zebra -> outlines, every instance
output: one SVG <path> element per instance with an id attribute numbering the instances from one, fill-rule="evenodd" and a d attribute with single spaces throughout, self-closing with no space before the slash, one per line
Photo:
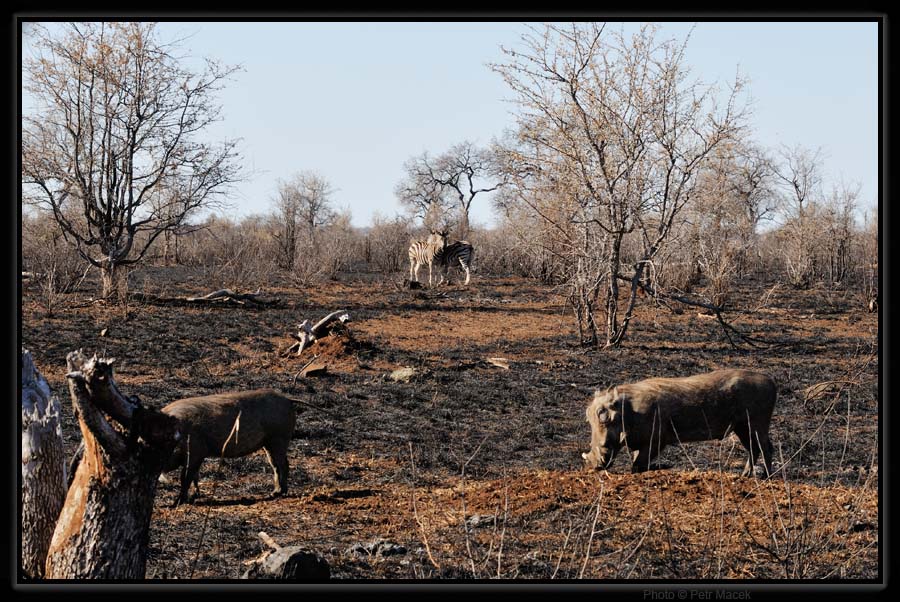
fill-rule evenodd
<path id="1" fill-rule="evenodd" d="M 434 264 L 444 267 L 444 271 L 447 276 L 451 266 L 460 268 L 466 272 L 465 286 L 469 284 L 470 278 L 470 272 L 469 268 L 474 252 L 473 246 L 466 241 L 458 241 L 447 244 L 447 231 L 438 231 L 432 230 L 430 236 L 425 240 L 414 241 L 409 249 L 410 267 L 410 281 L 418 281 L 418 271 L 422 264 L 427 264 L 429 268 L 429 287 L 433 283 L 432 268 Z"/>
<path id="2" fill-rule="evenodd" d="M 446 244 L 438 254 L 436 259 L 440 265 L 444 266 L 444 272 L 449 282 L 449 268 L 454 267 L 464 270 L 466 275 L 464 285 L 468 285 L 470 280 L 470 267 L 472 259 L 474 255 L 474 249 L 472 245 L 466 241 L 456 241 L 450 244 Z M 442 240 L 446 241 L 446 237 Z"/>
<path id="3" fill-rule="evenodd" d="M 418 282 L 418 271 L 422 264 L 428 264 L 429 274 L 429 287 L 432 283 L 432 266 L 436 261 L 440 266 L 440 261 L 437 255 L 442 255 L 444 246 L 446 245 L 446 234 L 432 230 L 431 233 L 426 240 L 418 240 L 414 241 L 409 248 L 410 270 L 410 281 L 414 281 Z"/>

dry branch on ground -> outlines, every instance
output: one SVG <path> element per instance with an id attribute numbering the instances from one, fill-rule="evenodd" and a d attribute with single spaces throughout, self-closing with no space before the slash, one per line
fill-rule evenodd
<path id="1" fill-rule="evenodd" d="M 296 350 L 296 355 L 301 355 L 306 348 L 318 339 L 330 334 L 334 327 L 332 323 L 344 324 L 350 320 L 349 314 L 344 310 L 338 310 L 330 313 L 312 327 L 309 320 L 305 320 L 298 325 L 299 330 L 297 334 L 291 334 L 292 337 L 298 341 L 285 351 L 283 355 L 288 355 Z"/>
<path id="2" fill-rule="evenodd" d="M 247 305 L 264 307 L 277 305 L 281 301 L 277 298 L 265 299 L 261 297 L 261 289 L 251 293 L 239 293 L 229 289 L 221 289 L 201 296 L 179 297 L 170 297 L 136 292 L 128 294 L 130 299 L 140 302 L 168 305 L 177 305 L 181 304 L 188 305 L 204 304 L 217 305 L 234 305 L 243 306 Z"/>

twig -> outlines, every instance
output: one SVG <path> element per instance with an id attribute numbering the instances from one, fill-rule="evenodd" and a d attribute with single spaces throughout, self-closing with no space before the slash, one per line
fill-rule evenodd
<path id="1" fill-rule="evenodd" d="M 582 579 L 590 557 L 590 554 L 593 538 L 596 533 L 596 527 L 599 517 L 604 488 L 602 481 L 601 483 L 601 487 L 596 504 L 596 512 L 591 526 L 591 530 L 586 547 L 585 558 L 580 571 L 578 578 Z"/>
<path id="2" fill-rule="evenodd" d="M 292 384 L 295 384 L 298 376 L 318 358 L 318 354 L 316 354 L 296 373 L 292 376 Z"/>
<path id="3" fill-rule="evenodd" d="M 500 541 L 497 558 L 497 578 L 501 579 L 502 556 L 506 530 L 508 517 L 508 507 L 509 503 L 508 486 L 506 479 L 505 470 L 504 472 L 504 504 L 503 525 L 500 538 Z"/>
<path id="4" fill-rule="evenodd" d="M 420 534 L 422 538 L 426 553 L 430 561 L 436 569 L 441 570 L 440 564 L 433 557 L 425 530 L 424 526 L 418 514 L 416 502 L 415 489 L 414 489 L 411 493 L 411 498 L 413 507 L 414 517 L 418 525 Z M 413 479 L 413 484 L 415 488 L 415 470 L 412 442 L 409 442 L 409 447 L 411 462 L 411 468 Z"/>
<path id="5" fill-rule="evenodd" d="M 551 580 L 555 578 L 559 570 L 563 556 L 567 547 L 570 538 L 573 530 L 573 528 L 570 521 L 569 529 L 566 534 L 556 565 L 552 574 L 551 575 Z"/>
<path id="6" fill-rule="evenodd" d="M 462 517 L 466 548 L 470 562 L 473 578 L 478 578 L 470 543 L 469 532 L 467 520 L 467 513 L 465 499 L 465 487 L 466 489 L 465 472 L 467 467 L 472 460 L 476 457 L 487 438 L 487 433 L 475 450 L 462 466 L 461 473 L 461 487 Z"/>
<path id="7" fill-rule="evenodd" d="M 258 532 L 258 536 L 264 543 L 272 548 L 276 551 L 280 550 L 282 546 L 278 544 L 264 531 Z"/>

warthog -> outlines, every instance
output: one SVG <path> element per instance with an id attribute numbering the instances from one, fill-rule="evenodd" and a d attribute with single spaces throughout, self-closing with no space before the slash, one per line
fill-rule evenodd
<path id="1" fill-rule="evenodd" d="M 721 439 L 731 432 L 735 432 L 749 455 L 742 475 L 750 476 L 761 451 L 767 475 L 771 474 L 773 449 L 769 436 L 769 426 L 777 394 L 776 384 L 768 375 L 752 371 L 727 369 L 683 378 L 653 378 L 597 392 L 585 412 L 592 431 L 590 452 L 581 454 L 589 468 L 609 468 L 623 443 L 632 451 L 632 472 L 640 472 L 649 468 L 650 463 L 667 444 Z"/>
<path id="2" fill-rule="evenodd" d="M 180 493 L 174 505 L 188 501 L 188 492 L 191 481 L 198 487 L 199 468 L 206 457 L 234 458 L 248 455 L 262 448 L 266 452 L 268 460 L 274 471 L 274 496 L 287 493 L 288 469 L 287 451 L 295 423 L 296 415 L 292 400 L 273 388 L 238 392 L 230 392 L 178 400 L 165 406 L 161 412 L 179 419 L 181 426 L 181 439 L 165 469 L 172 470 L 181 467 Z"/>

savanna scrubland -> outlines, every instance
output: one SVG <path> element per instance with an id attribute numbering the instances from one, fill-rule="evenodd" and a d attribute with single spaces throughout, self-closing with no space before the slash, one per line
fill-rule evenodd
<path id="1" fill-rule="evenodd" d="M 130 97 L 130 73 L 103 71 L 109 95 L 96 100 L 136 128 L 175 128 L 121 145 L 91 128 L 69 128 L 69 135 L 93 135 L 104 171 L 82 162 L 88 140 L 74 139 L 72 156 L 53 142 L 53 119 L 26 119 L 23 138 L 21 342 L 61 402 L 65 454 L 74 452 L 82 437 L 67 392 L 66 355 L 77 348 L 114 358 L 118 388 L 156 410 L 177 399 L 243 389 L 274 387 L 319 409 L 300 405 L 288 451 L 291 479 L 287 496 L 271 497 L 272 473 L 263 453 L 204 463 L 196 502 L 170 508 L 178 491 L 177 472 L 157 489 L 150 523 L 146 579 L 237 579 L 266 548 L 256 535 L 263 530 L 281 545 L 304 545 L 327 560 L 336 579 L 875 579 L 880 577 L 878 223 L 853 184 L 830 185 L 818 148 L 765 146 L 754 140 L 741 104 L 741 80 L 720 90 L 689 79 L 676 41 L 659 43 L 651 27 L 629 40 L 595 23 L 570 30 L 552 26 L 523 37 L 523 50 L 492 66 L 518 96 L 518 127 L 484 148 L 465 141 L 443 152 L 410 157 L 394 192 L 405 212 L 359 227 L 337 206 L 335 188 L 318 173 L 304 169 L 279 181 L 270 214 L 226 218 L 221 192 L 239 176 L 237 147 L 229 142 L 215 151 L 183 146 L 198 125 L 219 115 L 212 94 L 231 71 L 214 68 L 194 91 L 204 102 L 142 106 L 149 96 Z M 740 477 L 745 455 L 735 437 L 667 447 L 651 471 L 632 475 L 622 457 L 606 471 L 586 471 L 581 457 L 591 438 L 584 411 L 595 390 L 655 376 L 685 376 L 725 367 L 759 370 L 773 377 L 779 391 L 770 432 L 776 453 L 772 478 Z M 438 227 L 474 247 L 472 282 L 464 287 L 457 272 L 433 288 L 409 283 L 408 248 Z M 32 91 L 96 85 L 86 73 L 111 47 L 87 47 L 96 62 L 30 64 Z M 350 320 L 295 354 L 298 324 L 345 310 Z M 147 197 L 88 184 L 108 181 L 110 169 L 147 185 Z M 182 72 L 160 68 L 140 81 L 166 96 Z M 496 218 L 489 228 L 470 219 L 471 204 L 491 202 Z M 197 111 L 192 126 L 145 117 L 186 109 Z M 152 40 L 153 29 L 110 25 L 124 40 Z M 51 94 L 59 119 L 91 120 Z M 196 300 L 226 288 L 234 297 Z M 164 159 L 142 163 L 144 152 Z"/>

